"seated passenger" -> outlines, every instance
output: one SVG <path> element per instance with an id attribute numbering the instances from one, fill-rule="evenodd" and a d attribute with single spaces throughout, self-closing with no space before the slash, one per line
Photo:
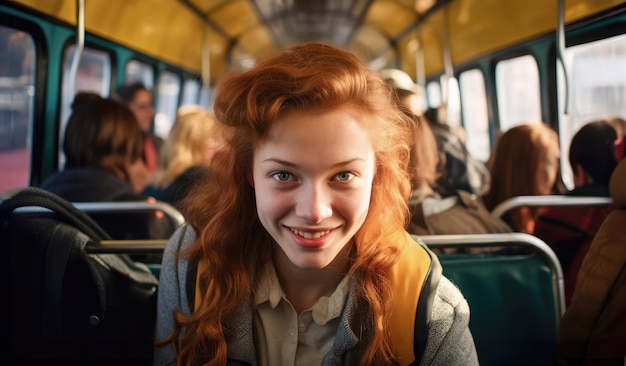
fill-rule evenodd
<path id="1" fill-rule="evenodd" d="M 163 139 L 152 132 L 153 119 L 155 113 L 153 105 L 153 99 L 151 91 L 141 82 L 138 82 L 120 87 L 116 92 L 115 99 L 126 105 L 133 113 L 143 133 L 144 139 L 144 147 L 143 160 L 151 174 L 157 169 L 160 150 L 163 143 Z"/>
<path id="2" fill-rule="evenodd" d="M 444 197 L 454 193 L 457 190 L 463 190 L 481 197 L 488 191 L 491 179 L 489 171 L 485 163 L 473 158 L 466 147 L 464 130 L 461 126 L 451 127 L 445 123 L 445 114 L 446 108 L 442 106 L 437 108 L 427 110 L 424 114 L 425 119 L 430 125 L 436 138 L 440 153 L 440 158 L 444 163 L 441 171 L 441 175 L 438 179 L 437 184 L 437 191 Z"/>
<path id="3" fill-rule="evenodd" d="M 559 365 L 623 365 L 626 353 L 626 269 L 626 159 L 622 159 L 613 172 L 609 184 L 609 189 L 615 209 L 607 216 L 594 238 L 580 268 L 570 305 L 561 319 L 558 340 L 558 349 Z"/>
<path id="4" fill-rule="evenodd" d="M 587 207 L 556 207 L 539 210 L 534 233 L 552 247 L 560 261 L 565 275 L 565 290 L 566 300 L 568 304 L 573 293 L 578 272 L 592 240 L 602 222 L 606 217 L 609 211 L 608 207 L 594 206 Z M 615 131 L 606 120 L 590 122 L 582 127 L 574 136 L 571 142 L 569 154 L 569 161 L 573 171 L 575 188 L 566 194 L 572 196 L 582 196 L 609 197 L 609 180 L 617 163 L 614 151 L 614 143 L 617 136 Z"/>
<path id="5" fill-rule="evenodd" d="M 407 99 L 402 97 L 407 95 L 405 90 L 396 88 L 397 84 L 385 79 L 398 95 L 399 107 L 410 117 L 413 136 L 408 168 L 411 178 L 412 192 L 409 202 L 409 208 L 412 214 L 408 230 L 411 234 L 422 235 L 451 234 L 468 234 L 499 233 L 512 231 L 505 222 L 491 215 L 479 198 L 475 195 L 459 189 L 446 198 L 442 198 L 436 191 L 438 168 L 440 161 L 436 140 L 429 125 L 423 117 L 410 112 L 406 103 Z"/>
<path id="6" fill-rule="evenodd" d="M 88 93 L 79 93 L 75 98 L 65 133 L 63 144 L 66 161 L 64 169 L 51 175 L 41 184 L 41 188 L 49 191 L 71 202 L 143 201 L 149 198 L 139 193 L 145 186 L 150 176 L 141 158 L 143 151 L 143 134 L 130 110 L 118 102 Z M 137 235 L 128 230 L 133 225 L 118 225 L 125 220 L 105 216 L 105 220 L 97 220 L 114 239 L 144 239 L 159 236 L 158 225 L 147 225 L 145 217 L 138 216 Z"/>
<path id="7" fill-rule="evenodd" d="M 490 169 L 492 179 L 490 189 L 484 197 L 485 206 L 491 211 L 500 203 L 510 198 L 518 196 L 551 195 L 558 176 L 560 151 L 557 133 L 547 125 L 541 122 L 523 124 L 512 128 L 505 132 L 498 140 L 491 158 Z M 511 210 L 503 218 L 515 232 L 533 233 L 537 208 L 521 207 Z"/>
<path id="8" fill-rule="evenodd" d="M 212 164 L 212 176 L 195 192 L 186 216 L 188 225 L 173 236 L 166 249 L 160 280 L 156 340 L 166 340 L 156 347 L 155 364 L 213 365 L 240 364 L 275 365 L 391 365 L 412 363 L 426 365 L 478 365 L 477 354 L 468 326 L 469 308 L 461 293 L 442 274 L 435 255 L 419 244 L 404 230 L 410 186 L 406 169 L 410 139 L 407 117 L 392 105 L 393 97 L 381 78 L 354 55 L 327 44 L 311 43 L 296 45 L 256 65 L 253 69 L 223 78 L 214 103 L 217 120 L 233 128 L 233 135 L 225 149 L 217 153 Z M 195 276 L 184 275 L 196 267 Z"/>
<path id="9" fill-rule="evenodd" d="M 443 114 L 446 108 L 441 108 L 427 111 L 428 115 L 424 115 L 425 119 L 429 124 L 435 136 L 439 153 L 441 165 L 435 188 L 440 195 L 444 197 L 454 195 L 457 189 L 481 196 L 488 190 L 490 181 L 489 172 L 485 164 L 473 158 L 468 151 L 464 141 L 453 129 L 445 123 L 446 118 Z M 410 76 L 403 71 L 395 69 L 387 69 L 380 71 L 383 78 L 395 89 L 402 104 L 415 115 L 422 116 L 419 99 L 424 92 L 413 82 Z"/>
<path id="10" fill-rule="evenodd" d="M 208 176 L 208 168 L 216 151 L 222 148 L 224 144 L 224 137 L 212 114 L 196 106 L 192 107 L 188 106 L 179 108 L 176 119 L 168 137 L 165 141 L 161 150 L 159 166 L 153 177 L 150 185 L 144 190 L 144 194 L 151 196 L 158 200 L 170 203 L 179 208 L 180 200 L 186 197 L 190 189 Z"/>

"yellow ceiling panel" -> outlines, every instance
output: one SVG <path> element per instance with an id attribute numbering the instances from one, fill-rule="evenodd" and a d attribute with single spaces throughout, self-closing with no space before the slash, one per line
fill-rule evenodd
<path id="1" fill-rule="evenodd" d="M 416 31 L 411 33 L 398 42 L 397 47 L 401 62 L 400 68 L 405 71 L 415 80 L 416 78 L 416 53 L 419 46 L 418 44 Z"/>
<path id="2" fill-rule="evenodd" d="M 202 31 L 206 26 L 198 16 L 179 3 L 169 0 L 154 0 L 126 1 L 111 10 L 110 0 L 88 0 L 86 7 L 86 29 L 148 54 L 168 61 L 196 72 L 200 72 L 200 62 L 202 35 Z"/>
<path id="3" fill-rule="evenodd" d="M 491 0 L 457 0 L 450 3 L 448 17 L 452 59 L 455 64 L 466 61 L 492 51 L 504 48 L 513 44 L 542 35 L 555 30 L 557 22 L 557 2 L 541 0 L 511 1 Z M 565 20 L 567 24 L 623 3 L 623 0 L 567 0 L 565 4 Z M 439 12 L 436 16 L 429 17 L 421 28 L 428 27 L 431 39 L 438 38 L 440 44 L 444 33 L 444 24 L 443 12 Z M 427 63 L 430 72 L 439 72 L 443 70 L 443 62 L 434 62 L 434 58 L 429 56 L 432 62 Z"/>
<path id="4" fill-rule="evenodd" d="M 380 0 L 372 3 L 366 16 L 365 22 L 373 25 L 381 29 L 386 34 L 391 37 L 397 36 L 400 32 L 404 30 L 416 21 L 416 14 L 413 9 L 404 7 L 394 1 L 386 0 Z"/>
<path id="5" fill-rule="evenodd" d="M 442 42 L 443 20 L 443 16 L 440 12 L 432 15 L 425 24 L 419 28 L 419 39 L 424 51 L 424 67 L 426 76 L 427 75 L 444 70 L 443 69 L 443 51 Z"/>
<path id="6" fill-rule="evenodd" d="M 75 24 L 76 14 L 76 1 L 56 0 L 49 0 L 45 1 L 37 0 L 14 0 L 15 3 L 19 3 L 38 10 L 53 17 L 69 23 Z"/>
<path id="7" fill-rule="evenodd" d="M 624 3 L 624 0 L 592 0 L 594 1 L 586 0 L 567 0 L 565 3 L 565 22 L 571 22 L 576 21 L 601 11 L 606 10 Z"/>
<path id="8" fill-rule="evenodd" d="M 190 3 L 200 11 L 205 14 L 209 13 L 209 12 L 218 7 L 232 0 L 189 0 L 189 4 Z"/>
<path id="9" fill-rule="evenodd" d="M 226 4 L 213 11 L 209 14 L 210 20 L 223 29 L 231 37 L 235 38 L 244 33 L 248 30 L 258 25 L 258 18 L 255 10 L 251 8 L 249 0 L 238 0 Z"/>
<path id="10" fill-rule="evenodd" d="M 215 32 L 209 29 L 207 39 L 210 58 L 210 79 L 215 80 L 222 72 L 225 68 L 225 62 L 227 55 L 229 45 L 226 39 L 222 37 Z"/>
<path id="11" fill-rule="evenodd" d="M 259 26 L 242 35 L 242 36 L 239 40 L 239 44 L 245 48 L 250 53 L 260 59 L 265 57 L 280 50 L 265 28 Z"/>

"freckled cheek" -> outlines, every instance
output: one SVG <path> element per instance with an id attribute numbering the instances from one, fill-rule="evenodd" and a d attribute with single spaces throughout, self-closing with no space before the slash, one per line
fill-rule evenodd
<path id="1" fill-rule="evenodd" d="M 344 195 L 335 203 L 335 211 L 341 216 L 348 220 L 360 225 L 364 220 L 368 213 L 371 196 L 371 192 L 364 190 L 352 195 Z"/>
<path id="2" fill-rule="evenodd" d="M 287 215 L 292 207 L 291 200 L 283 195 L 276 194 L 270 191 L 258 190 L 257 188 L 256 193 L 256 199 L 257 211 L 263 223 L 283 217 Z"/>

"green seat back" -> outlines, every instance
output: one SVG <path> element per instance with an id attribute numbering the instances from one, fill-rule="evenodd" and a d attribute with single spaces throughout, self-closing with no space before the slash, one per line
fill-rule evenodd
<path id="1" fill-rule="evenodd" d="M 470 328 L 474 337 L 481 365 L 543 365 L 554 364 L 558 320 L 554 295 L 552 271 L 538 255 L 509 255 L 485 253 L 477 254 L 461 253 L 463 254 L 443 254 L 439 256 L 443 269 L 444 275 L 460 288 L 469 304 L 471 312 Z"/>

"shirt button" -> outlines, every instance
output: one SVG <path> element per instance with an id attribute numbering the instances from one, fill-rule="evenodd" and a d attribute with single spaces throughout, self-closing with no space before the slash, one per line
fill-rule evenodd
<path id="1" fill-rule="evenodd" d="M 299 328 L 300 333 L 304 333 L 306 331 L 306 327 L 304 325 L 300 325 Z"/>

